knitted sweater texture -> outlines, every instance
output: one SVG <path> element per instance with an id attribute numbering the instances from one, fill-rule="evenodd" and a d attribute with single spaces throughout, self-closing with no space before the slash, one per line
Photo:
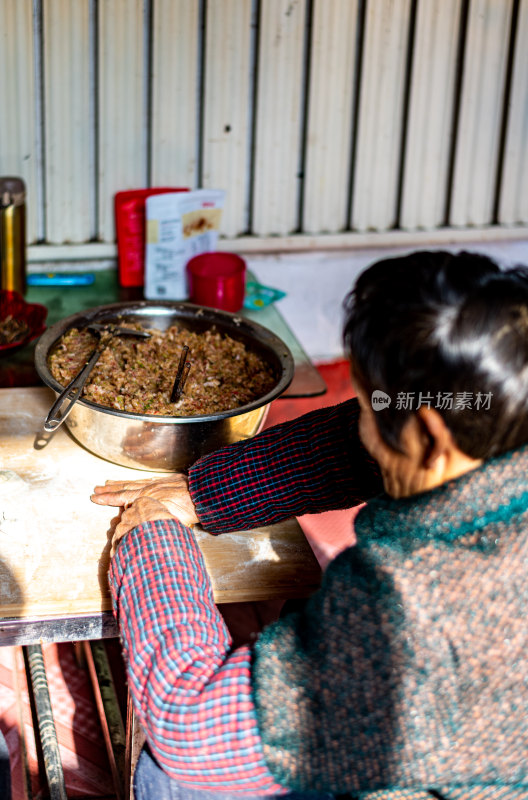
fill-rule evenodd
<path id="1" fill-rule="evenodd" d="M 265 758 L 277 781 L 293 789 L 349 792 L 361 798 L 430 798 L 429 789 L 450 798 L 528 798 L 528 462 L 528 446 L 495 459 L 459 479 L 410 499 L 394 500 L 384 495 L 370 501 L 355 520 L 358 544 L 342 553 L 326 570 L 322 588 L 300 611 L 292 612 L 265 630 L 255 646 L 253 685 Z"/>

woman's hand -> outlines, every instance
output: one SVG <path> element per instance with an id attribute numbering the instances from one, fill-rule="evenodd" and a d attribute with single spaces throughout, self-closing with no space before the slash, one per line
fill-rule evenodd
<path id="1" fill-rule="evenodd" d="M 106 481 L 105 486 L 95 486 L 91 499 L 95 504 L 122 507 L 126 508 L 140 498 L 149 498 L 156 501 L 170 515 L 162 519 L 174 517 L 187 526 L 193 526 L 199 522 L 194 505 L 189 492 L 187 476 L 177 473 L 176 474 L 159 478 L 148 479 L 133 481 Z"/>
<path id="2" fill-rule="evenodd" d="M 140 497 L 129 507 L 124 509 L 120 517 L 115 520 L 117 523 L 113 530 L 110 557 L 114 556 L 119 541 L 133 528 L 146 522 L 162 520 L 163 519 L 173 519 L 173 516 L 162 503 L 149 497 Z"/>

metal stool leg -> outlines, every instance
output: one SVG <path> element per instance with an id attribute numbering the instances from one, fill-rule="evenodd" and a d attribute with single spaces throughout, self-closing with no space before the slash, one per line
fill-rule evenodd
<path id="1" fill-rule="evenodd" d="M 126 741 L 125 774 L 125 800 L 133 800 L 133 776 L 141 750 L 145 742 L 145 735 L 135 715 L 130 694 L 128 695 L 127 716 Z"/>
<path id="2" fill-rule="evenodd" d="M 104 641 L 84 641 L 84 657 L 88 666 L 95 698 L 113 778 L 116 800 L 123 800 L 125 793 L 125 768 L 126 736 L 111 670 L 108 660 Z"/>
<path id="3" fill-rule="evenodd" d="M 38 723 L 40 740 L 43 752 L 46 777 L 50 794 L 50 800 L 68 800 L 66 790 L 57 736 L 53 716 L 42 650 L 41 645 L 26 645 L 25 649 L 29 666 L 30 678 L 34 696 Z"/>

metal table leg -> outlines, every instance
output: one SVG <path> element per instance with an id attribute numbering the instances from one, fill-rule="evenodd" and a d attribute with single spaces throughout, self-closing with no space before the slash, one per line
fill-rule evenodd
<path id="1" fill-rule="evenodd" d="M 28 735 L 26 729 L 24 718 L 24 704 L 22 682 L 19 673 L 18 657 L 22 655 L 23 660 L 25 655 L 22 647 L 13 647 L 13 677 L 16 702 L 17 720 L 20 733 L 20 754 L 22 767 L 23 783 L 23 799 L 27 800 L 32 797 L 31 780 L 31 776 L 28 755 Z M 32 744 L 36 745 L 34 728 L 32 726 Z"/>
<path id="2" fill-rule="evenodd" d="M 34 697 L 41 745 L 43 750 L 45 771 L 51 800 L 68 800 L 66 790 L 58 740 L 53 717 L 42 649 L 40 645 L 33 644 L 25 646 L 29 668 L 29 675 Z"/>

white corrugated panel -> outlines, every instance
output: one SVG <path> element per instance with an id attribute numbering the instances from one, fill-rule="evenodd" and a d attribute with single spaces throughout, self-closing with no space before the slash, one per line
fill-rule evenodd
<path id="1" fill-rule="evenodd" d="M 114 237 L 114 219 L 113 206 L 114 196 L 117 191 L 146 186 L 147 176 L 144 41 L 143 0 L 113 0 L 99 3 L 99 63 L 98 67 L 99 105 L 98 151 L 99 233 L 102 240 L 111 241 Z"/>
<path id="2" fill-rule="evenodd" d="M 528 54 L 528 0 L 522 0 L 520 4 L 513 76 L 510 100 L 510 108 L 505 153 L 499 212 L 499 222 L 507 224 L 523 223 L 528 219 Z"/>
<path id="3" fill-rule="evenodd" d="M 15 4 L 10 0 L 0 0 L 0 106 L 3 110 L 0 128 L 0 176 L 20 176 L 26 184 L 27 194 L 26 210 L 27 238 L 30 243 L 39 237 L 37 216 L 39 199 L 38 174 L 40 156 L 37 147 L 34 110 L 35 100 L 32 19 L 32 0 L 21 0 Z"/>
<path id="4" fill-rule="evenodd" d="M 93 207 L 93 168 L 92 151 L 93 121 L 91 117 L 90 92 L 89 2 L 84 0 L 73 3 L 68 0 L 48 0 L 43 4 L 44 22 L 44 78 L 45 146 L 46 238 L 50 243 L 87 241 L 93 236 L 93 223 L 91 211 Z"/>
<path id="5" fill-rule="evenodd" d="M 227 189 L 226 201 L 222 218 L 221 233 L 232 237 L 248 230 L 248 212 L 249 156 L 251 136 L 250 96 L 251 76 L 251 42 L 252 0 L 209 0 L 207 7 L 207 28 L 205 62 L 204 128 L 203 139 L 203 187 Z"/>
<path id="6" fill-rule="evenodd" d="M 390 229 L 395 222 L 403 108 L 405 70 L 407 53 L 410 0 L 378 0 L 367 5 L 367 12 L 362 75 L 355 179 L 351 227 L 360 231 Z"/>
<path id="7" fill-rule="evenodd" d="M 492 222 L 496 169 L 503 104 L 503 94 L 511 15 L 512 0 L 473 0 L 470 5 L 459 126 L 457 141 L 453 192 L 450 221 L 453 226 L 480 225 Z"/>
<path id="8" fill-rule="evenodd" d="M 152 109 L 151 136 L 152 142 L 151 183 L 155 186 L 186 186 L 193 189 L 197 186 L 198 152 L 197 132 L 198 118 L 198 47 L 200 31 L 199 0 L 154 0 L 153 10 Z"/>
<path id="9" fill-rule="evenodd" d="M 315 0 L 313 11 L 309 99 L 302 231 L 310 233 L 321 232 L 336 232 L 346 229 L 348 222 L 349 187 L 356 31 L 358 4 L 355 0 Z"/>
<path id="10" fill-rule="evenodd" d="M 298 223 L 299 171 L 302 133 L 301 128 L 303 97 L 303 59 L 306 5 L 305 0 L 266 0 L 262 3 L 259 30 L 259 54 L 253 200 L 253 232 L 258 235 L 286 234 L 296 229 Z"/>
<path id="11" fill-rule="evenodd" d="M 113 197 L 118 190 L 166 184 L 226 188 L 227 200 L 222 232 L 234 242 L 251 227 L 251 249 L 282 239 L 286 246 L 325 246 L 324 238 L 335 242 L 340 231 L 350 228 L 357 234 L 343 234 L 348 245 L 385 235 L 396 223 L 410 14 L 417 9 L 399 223 L 406 231 L 433 231 L 441 227 L 449 200 L 453 227 L 505 232 L 493 223 L 510 29 L 515 0 L 470 0 L 458 126 L 452 137 L 459 18 L 463 0 L 269 0 L 0 0 L 0 106 L 4 111 L 0 133 L 0 174 L 20 175 L 27 183 L 28 242 L 46 238 L 55 259 L 61 246 L 80 252 L 88 240 L 114 241 Z M 504 227 L 528 224 L 528 0 L 519 0 L 519 13 L 498 217 Z M 358 117 L 353 119 L 358 12 L 366 9 Z M 455 151 L 452 198 L 446 198 L 452 145 Z M 357 126 L 355 164 L 349 164 L 354 122 Z M 150 86 L 146 50 L 152 45 L 152 75 Z M 352 174 L 352 216 L 346 220 Z M 207 33 L 202 54 L 202 9 Z M 310 45 L 311 65 L 305 65 L 306 44 Z M 311 16 L 310 43 L 307 39 L 307 13 Z M 38 36 L 42 8 L 43 37 Z M 259 56 L 254 84 L 255 51 Z"/>
<path id="12" fill-rule="evenodd" d="M 452 124 L 460 6 L 459 0 L 430 0 L 418 4 L 405 156 L 400 227 L 408 230 L 441 226 L 444 219 Z"/>

